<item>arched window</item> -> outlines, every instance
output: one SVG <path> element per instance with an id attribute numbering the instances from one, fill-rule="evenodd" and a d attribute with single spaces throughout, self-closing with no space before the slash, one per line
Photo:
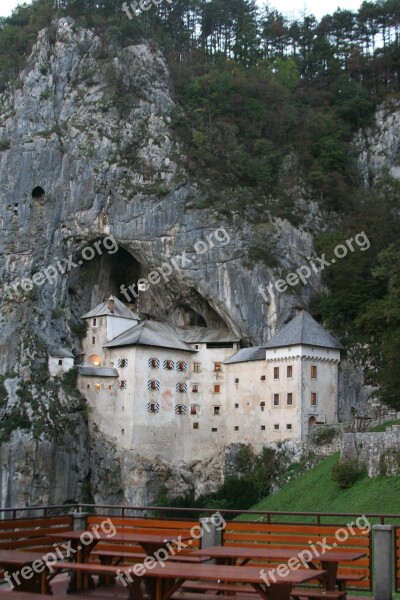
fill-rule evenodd
<path id="1" fill-rule="evenodd" d="M 100 356 L 96 354 L 90 354 L 87 358 L 86 360 L 86 364 L 91 366 L 95 366 L 98 367 L 102 365 L 102 362 Z"/>

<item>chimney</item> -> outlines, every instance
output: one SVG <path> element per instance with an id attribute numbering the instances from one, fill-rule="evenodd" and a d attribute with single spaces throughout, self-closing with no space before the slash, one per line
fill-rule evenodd
<path id="1" fill-rule="evenodd" d="M 115 306 L 114 298 L 115 297 L 111 296 L 110 297 L 108 300 L 108 310 L 113 314 L 114 314 Z"/>

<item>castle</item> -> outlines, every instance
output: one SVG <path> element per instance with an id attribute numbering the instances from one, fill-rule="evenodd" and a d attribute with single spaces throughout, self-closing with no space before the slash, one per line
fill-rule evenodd
<path id="1" fill-rule="evenodd" d="M 112 297 L 83 316 L 88 325 L 83 343 L 84 359 L 79 369 L 79 388 L 90 406 L 90 422 L 124 449 L 137 451 L 144 455 L 175 459 L 180 457 L 203 458 L 233 443 L 244 443 L 256 446 L 287 439 L 305 439 L 312 427 L 322 423 L 332 424 L 338 421 L 338 373 L 342 346 L 305 311 L 301 312 L 262 347 L 240 348 L 240 339 L 228 329 L 200 327 L 181 328 L 151 320 L 143 320 L 118 299 Z"/>

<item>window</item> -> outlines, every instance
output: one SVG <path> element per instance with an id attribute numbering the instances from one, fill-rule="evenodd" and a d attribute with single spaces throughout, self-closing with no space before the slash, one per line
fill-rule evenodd
<path id="1" fill-rule="evenodd" d="M 215 384 L 213 388 L 214 393 L 220 393 L 221 389 L 221 388 L 220 384 Z"/>
<path id="2" fill-rule="evenodd" d="M 239 408 L 239 404 L 237 403 L 234 405 L 236 410 L 237 409 Z"/>
<path id="3" fill-rule="evenodd" d="M 279 424 L 274 424 L 274 430 L 279 430 Z"/>
<path id="4" fill-rule="evenodd" d="M 287 378 L 292 378 L 293 376 L 293 368 L 290 364 L 288 367 L 287 365 Z"/>
<path id="5" fill-rule="evenodd" d="M 194 363 L 193 364 L 193 371 L 196 372 L 200 372 L 201 370 L 201 363 L 196 362 Z"/>
<path id="6" fill-rule="evenodd" d="M 266 380 L 266 376 L 264 375 L 262 375 L 260 379 L 262 380 L 260 381 L 265 381 Z"/>
<path id="7" fill-rule="evenodd" d="M 160 363 L 158 359 L 156 358 L 150 358 L 148 362 L 148 364 L 149 368 L 154 369 L 158 369 L 160 365 Z"/>
<path id="8" fill-rule="evenodd" d="M 288 406 L 292 406 L 293 404 L 293 394 L 291 393 L 287 393 L 287 404 Z"/>
<path id="9" fill-rule="evenodd" d="M 95 342 L 96 344 L 95 337 L 92 337 L 92 343 L 94 346 Z"/>
<path id="10" fill-rule="evenodd" d="M 193 429 L 197 429 L 195 430 L 199 429 L 199 424 L 200 423 L 197 422 L 193 423 Z"/>
<path id="11" fill-rule="evenodd" d="M 198 393 L 199 389 L 199 385 L 197 384 L 192 384 L 192 393 Z"/>
<path id="12" fill-rule="evenodd" d="M 197 344 L 194 345 L 195 349 L 199 349 L 199 345 Z"/>
<path id="13" fill-rule="evenodd" d="M 234 429 L 235 431 L 239 431 L 239 426 L 235 426 Z"/>
<path id="14" fill-rule="evenodd" d="M 222 368 L 222 363 L 220 362 L 215 362 L 214 365 L 214 372 L 221 372 Z"/>
<path id="15" fill-rule="evenodd" d="M 220 408 L 222 407 L 216 406 L 215 406 L 213 410 L 213 414 L 216 415 L 220 415 Z"/>
<path id="16" fill-rule="evenodd" d="M 177 371 L 186 372 L 187 370 L 187 363 L 185 362 L 178 362 L 176 367 L 177 369 Z"/>
<path id="17" fill-rule="evenodd" d="M 95 318 L 93 318 L 92 325 L 95 326 L 97 325 L 97 319 Z"/>
<path id="18" fill-rule="evenodd" d="M 108 385 L 108 389 L 111 390 L 112 389 L 112 385 Z"/>
<path id="19" fill-rule="evenodd" d="M 124 368 L 128 367 L 128 359 L 126 358 L 119 358 L 117 362 L 118 367 L 120 368 Z"/>
<path id="20" fill-rule="evenodd" d="M 187 408 L 186 406 L 181 404 L 177 404 L 176 406 L 175 404 L 175 414 L 180 415 L 185 415 L 187 412 Z"/>
<path id="21" fill-rule="evenodd" d="M 273 405 L 275 406 L 279 406 L 279 394 L 277 393 L 276 392 L 273 396 Z"/>
<path id="22" fill-rule="evenodd" d="M 216 428 L 212 428 L 211 432 L 212 430 L 212 432 L 216 432 L 219 430 Z"/>
<path id="23" fill-rule="evenodd" d="M 237 384 L 239 383 L 239 378 L 235 378 L 234 383 Z"/>
<path id="24" fill-rule="evenodd" d="M 158 403 L 149 402 L 147 406 L 147 411 L 150 413 L 158 413 L 160 409 L 160 407 Z"/>
<path id="25" fill-rule="evenodd" d="M 317 394 L 315 392 L 311 392 L 311 396 L 310 400 L 311 406 L 316 406 L 317 404 Z"/>
<path id="26" fill-rule="evenodd" d="M 197 415 L 198 413 L 198 407 L 196 405 L 192 405 L 191 407 L 190 414 L 193 415 Z"/>
<path id="27" fill-rule="evenodd" d="M 279 378 L 279 367 L 274 367 L 273 375 L 274 379 L 274 380 L 278 380 Z"/>
<path id="28" fill-rule="evenodd" d="M 182 382 L 180 382 L 176 384 L 176 391 L 180 393 L 186 393 L 187 391 L 187 384 Z"/>
<path id="29" fill-rule="evenodd" d="M 90 387 L 90 384 L 87 384 L 86 388 L 87 386 L 87 389 L 90 389 L 91 385 Z"/>
<path id="30" fill-rule="evenodd" d="M 317 377 L 317 366 L 311 366 L 311 378 L 316 379 Z"/>
<path id="31" fill-rule="evenodd" d="M 100 390 L 101 388 L 101 387 L 100 383 L 96 383 L 94 387 L 95 387 L 96 390 Z"/>
<path id="32" fill-rule="evenodd" d="M 265 402 L 261 402 L 260 405 L 261 411 L 264 411 L 265 409 Z"/>
<path id="33" fill-rule="evenodd" d="M 156 390 L 160 390 L 160 385 L 159 381 L 155 380 L 149 380 L 148 383 L 148 389 L 153 391 Z"/>
<path id="34" fill-rule="evenodd" d="M 292 424 L 287 424 L 286 427 L 287 430 L 292 430 Z"/>
<path id="35" fill-rule="evenodd" d="M 163 368 L 167 370 L 173 370 L 174 368 L 174 362 L 171 360 L 164 360 L 163 364 Z"/>
<path id="36" fill-rule="evenodd" d="M 265 431 L 266 427 L 265 429 L 265 425 L 261 425 L 261 430 L 264 431 Z"/>
<path id="37" fill-rule="evenodd" d="M 121 429 L 121 436 L 124 436 L 125 430 L 123 429 Z"/>
<path id="38" fill-rule="evenodd" d="M 117 383 L 117 389 L 126 389 L 127 387 L 127 381 L 125 380 L 118 380 Z"/>

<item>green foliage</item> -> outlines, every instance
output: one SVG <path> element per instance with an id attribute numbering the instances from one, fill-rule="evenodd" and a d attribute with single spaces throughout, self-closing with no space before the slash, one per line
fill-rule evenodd
<path id="1" fill-rule="evenodd" d="M 354 484 L 358 477 L 359 473 L 356 467 L 352 461 L 348 460 L 344 460 L 336 463 L 332 468 L 331 475 L 332 479 L 340 489 L 345 489 L 350 488 Z"/>
<path id="2" fill-rule="evenodd" d="M 328 444 L 332 443 L 335 438 L 338 434 L 337 430 L 334 427 L 320 426 L 315 428 L 311 437 L 311 442 L 318 446 L 328 445 Z"/>
<path id="3" fill-rule="evenodd" d="M 78 391 L 77 389 L 78 367 L 74 367 L 70 369 L 70 370 L 63 374 L 61 381 L 61 385 L 64 391 L 68 394 L 76 393 Z"/>
<path id="4" fill-rule="evenodd" d="M 85 319 L 85 321 L 74 322 L 70 324 L 70 328 L 72 332 L 73 333 L 81 339 L 85 338 L 88 328 L 88 323 Z"/>
<path id="5" fill-rule="evenodd" d="M 6 378 L 5 376 L 0 375 L 0 408 L 4 407 L 7 403 L 8 398 L 8 394 L 4 384 L 4 382 Z"/>
<path id="6" fill-rule="evenodd" d="M 11 144 L 10 141 L 4 138 L 0 138 L 0 152 L 10 149 Z"/>

